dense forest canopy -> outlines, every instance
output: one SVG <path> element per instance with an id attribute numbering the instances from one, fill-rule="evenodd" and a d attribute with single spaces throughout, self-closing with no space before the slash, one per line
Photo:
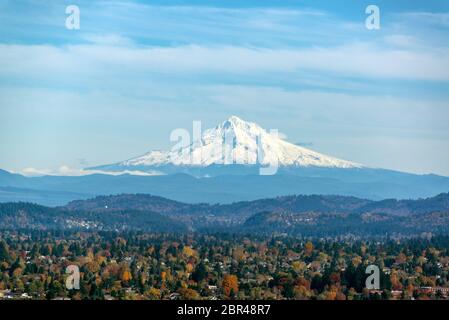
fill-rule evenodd
<path id="1" fill-rule="evenodd" d="M 305 238 L 252 236 L 224 234 L 177 234 L 133 232 L 78 232 L 70 231 L 4 230 L 0 235 L 0 297 L 39 299 L 282 299 L 317 299 L 340 300 L 391 299 L 446 299 L 449 282 L 449 236 L 424 237 L 398 240 L 310 240 Z M 376 265 L 380 270 L 380 290 L 368 290 L 365 285 L 367 265 Z M 68 265 L 76 265 L 80 271 L 80 290 L 69 290 L 65 285 L 68 275 L 65 271 Z"/>

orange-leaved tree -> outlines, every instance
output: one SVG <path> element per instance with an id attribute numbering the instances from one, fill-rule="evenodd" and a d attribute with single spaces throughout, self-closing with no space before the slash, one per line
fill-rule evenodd
<path id="1" fill-rule="evenodd" d="M 237 294 L 238 290 L 238 280 L 237 276 L 228 274 L 225 274 L 223 280 L 223 284 L 222 282 L 224 292 L 226 296 L 230 297 Z"/>

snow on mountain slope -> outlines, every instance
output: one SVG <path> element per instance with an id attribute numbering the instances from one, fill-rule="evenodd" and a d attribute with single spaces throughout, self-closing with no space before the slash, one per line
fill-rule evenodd
<path id="1" fill-rule="evenodd" d="M 123 167 L 142 166 L 159 166 L 168 165 L 205 167 L 214 164 L 229 164 L 285 166 L 307 167 L 311 166 L 335 168 L 360 168 L 362 165 L 328 156 L 296 145 L 283 140 L 273 133 L 267 131 L 254 123 L 245 121 L 235 116 L 233 116 L 214 128 L 206 130 L 199 141 L 195 141 L 187 146 L 174 149 L 170 151 L 152 151 L 141 156 L 124 161 L 116 164 Z"/>

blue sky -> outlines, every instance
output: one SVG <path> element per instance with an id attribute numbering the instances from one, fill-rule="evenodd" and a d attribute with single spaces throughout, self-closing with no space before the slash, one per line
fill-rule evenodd
<path id="1" fill-rule="evenodd" d="M 420 173 L 449 174 L 449 1 L 133 1 L 0 1 L 0 168 L 19 172 L 28 167 L 50 170 L 64 166 L 78 168 L 123 160 L 151 150 L 170 147 L 169 134 L 175 128 L 191 128 L 193 120 L 203 120 L 203 127 L 212 127 L 233 114 L 268 128 L 279 129 L 291 142 L 305 143 L 314 150 L 367 165 Z M 370 4 L 376 4 L 381 10 L 381 30 L 368 30 L 365 26 L 365 7 Z M 65 8 L 72 3 L 81 9 L 81 30 L 67 30 Z"/>

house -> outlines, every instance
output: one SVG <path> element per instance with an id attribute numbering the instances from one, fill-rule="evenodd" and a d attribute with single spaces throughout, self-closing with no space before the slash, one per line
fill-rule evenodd
<path id="1" fill-rule="evenodd" d="M 0 299 L 12 299 L 13 295 L 12 297 L 11 290 L 0 290 Z"/>
<path id="2" fill-rule="evenodd" d="M 181 296 L 181 294 L 174 292 L 176 293 L 172 293 L 169 295 L 169 299 L 172 300 L 180 300 Z"/>
<path id="3" fill-rule="evenodd" d="M 420 287 L 418 291 L 423 294 L 435 294 L 439 292 L 443 295 L 446 296 L 448 296 L 449 294 L 449 287 Z"/>
<path id="4" fill-rule="evenodd" d="M 401 298 L 403 292 L 400 290 L 393 290 L 392 292 L 391 290 L 392 297 L 396 299 Z"/>

